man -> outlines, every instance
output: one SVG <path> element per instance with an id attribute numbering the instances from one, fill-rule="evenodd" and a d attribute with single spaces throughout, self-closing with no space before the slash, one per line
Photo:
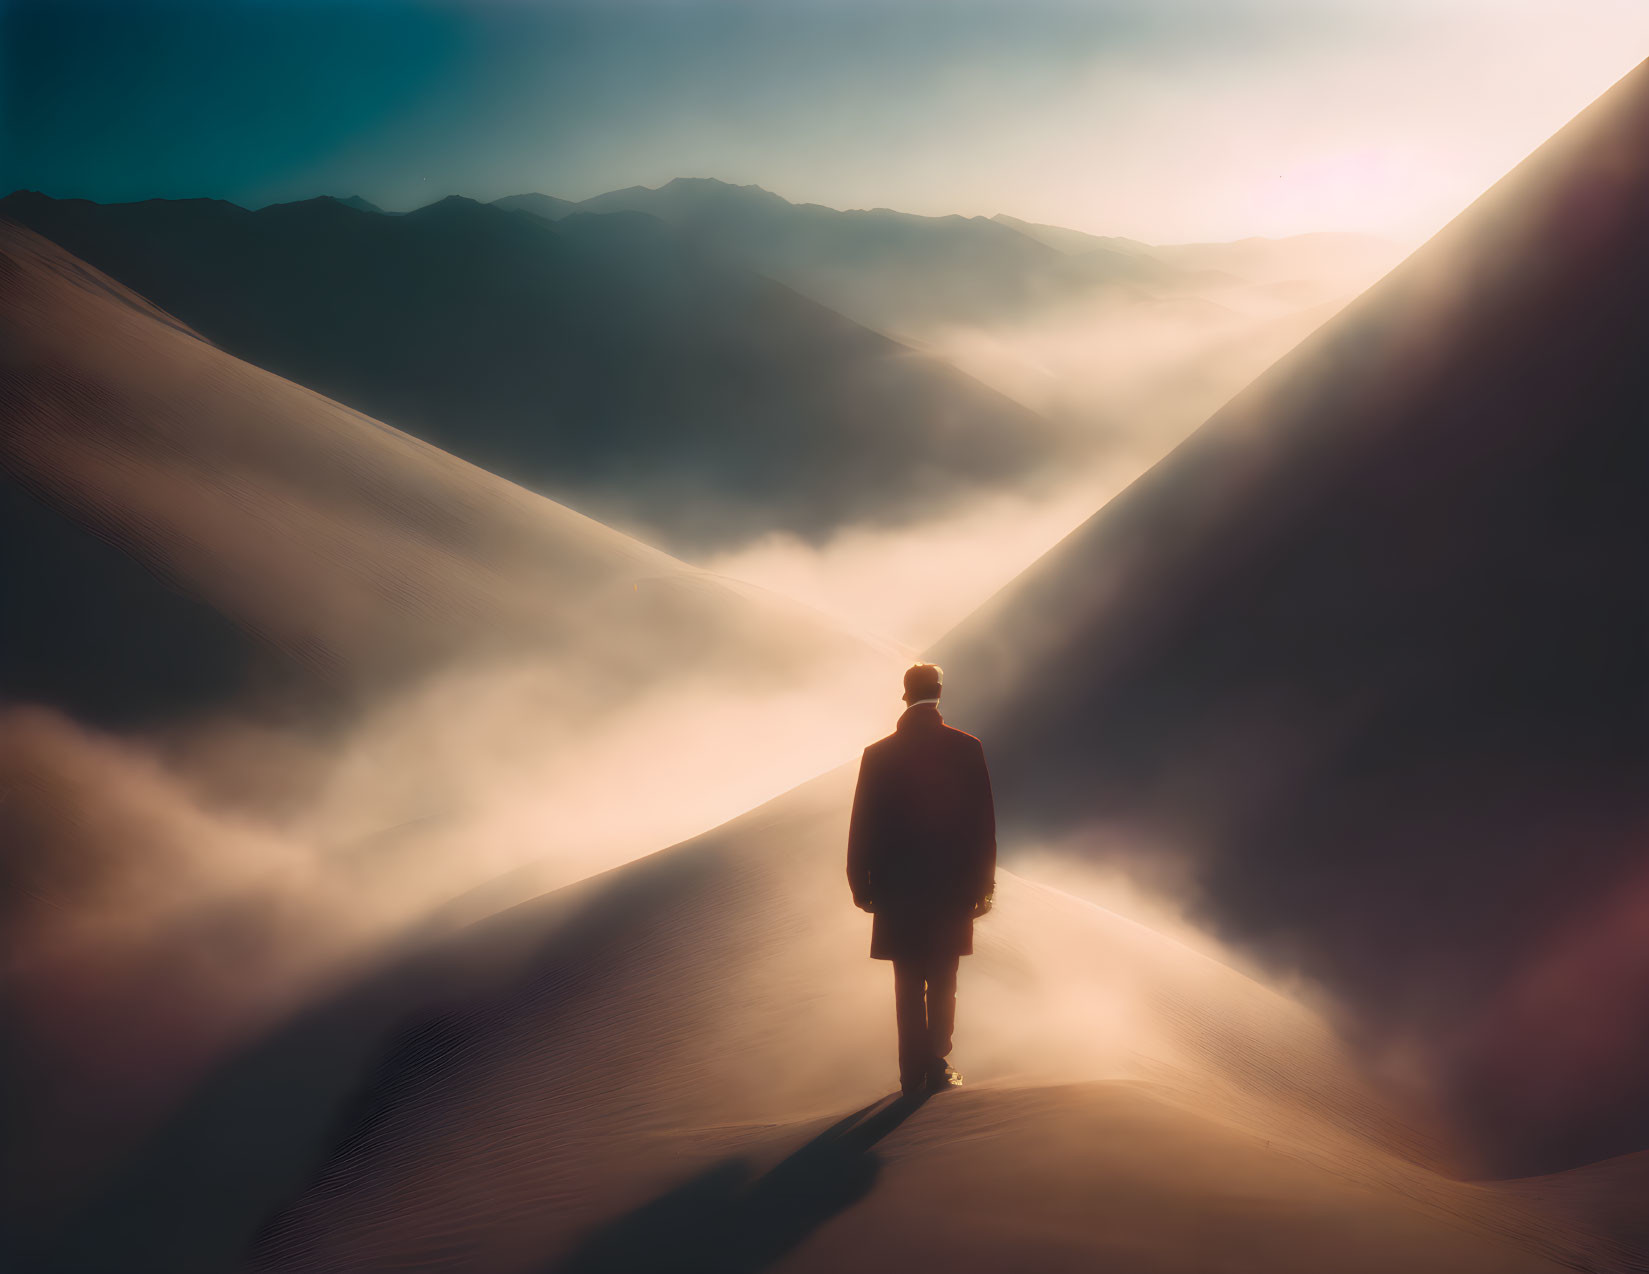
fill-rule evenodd
<path id="1" fill-rule="evenodd" d="M 996 851 L 993 801 L 982 746 L 977 738 L 944 724 L 938 710 L 943 671 L 934 664 L 916 664 L 903 676 L 905 709 L 894 733 L 864 749 L 850 822 L 847 873 L 854 903 L 874 916 L 870 957 L 893 961 L 902 1093 L 908 1096 L 957 1086 L 962 1077 L 949 1066 L 959 956 L 972 953 L 973 920 L 989 911 L 993 898 Z"/>

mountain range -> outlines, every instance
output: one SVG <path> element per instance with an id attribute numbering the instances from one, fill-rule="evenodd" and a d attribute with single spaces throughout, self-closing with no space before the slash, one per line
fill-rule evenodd
<path id="1" fill-rule="evenodd" d="M 1050 461 L 1045 428 L 1034 414 L 950 369 L 747 270 L 708 258 L 651 217 L 579 215 L 556 223 L 455 197 L 399 217 L 372 213 L 326 198 L 250 211 L 217 200 L 100 205 L 21 192 L 0 200 L 0 215 L 30 227 L 142 294 L 235 356 L 304 384 L 484 467 L 680 551 L 696 552 L 777 530 L 815 538 L 844 523 L 906 521 L 968 494 L 1034 475 Z"/>
<path id="2" fill-rule="evenodd" d="M 1287 282 L 1318 289 L 1315 300 L 1364 286 L 1397 259 L 1393 246 L 1371 236 L 1333 234 L 1222 245 L 1156 246 L 1027 223 L 1008 217 L 920 216 L 884 208 L 845 211 L 814 204 L 795 204 L 757 186 L 738 186 L 707 178 L 678 178 L 657 188 L 631 187 L 575 203 L 538 193 L 504 197 L 495 204 L 556 221 L 579 212 L 639 211 L 657 218 L 709 252 L 774 278 L 875 329 L 901 337 L 948 325 L 1012 324 L 1051 306 L 1070 304 L 1100 291 L 1172 296 Z M 1325 266 L 1330 270 L 1333 288 L 1324 288 Z"/>

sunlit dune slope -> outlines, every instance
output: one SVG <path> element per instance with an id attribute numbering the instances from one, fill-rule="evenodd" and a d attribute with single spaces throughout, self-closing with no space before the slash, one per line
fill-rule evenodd
<path id="1" fill-rule="evenodd" d="M 202 1084 L 182 1112 L 130 1160 L 93 1206 L 70 1220 L 54 1257 L 65 1268 L 120 1256 L 123 1270 L 207 1271 L 232 1263 L 258 1230 L 253 1268 L 268 1270 L 676 1270 L 868 1268 L 1048 1269 L 1261 1270 L 1553 1271 L 1559 1258 L 1611 1269 L 1619 1251 L 1582 1223 L 1548 1216 L 1541 1202 L 1446 1180 L 1425 1129 L 1369 1092 L 1326 1027 L 1302 1007 L 1209 958 L 1109 912 L 1006 874 L 962 978 L 957 1060 L 973 1083 L 910 1114 L 863 1112 L 868 1125 L 836 1126 L 889 1092 L 894 1071 L 889 969 L 866 959 L 868 922 L 847 904 L 840 867 L 852 768 L 822 778 L 695 841 L 519 906 L 386 966 L 340 999 L 309 1013 Z"/>
<path id="2" fill-rule="evenodd" d="M 938 645 L 954 708 L 987 738 L 1009 827 L 1086 853 L 1103 840 L 1189 861 L 1210 918 L 1226 933 L 1328 984 L 1362 1014 L 1365 1038 L 1431 1065 L 1451 1093 L 1452 1113 L 1473 1130 L 1485 1170 L 1528 1174 L 1649 1145 L 1649 985 L 1641 956 L 1649 761 L 1649 590 L 1649 63 L 1629 75 L 1413 256 L 1221 410 L 1197 434 Z"/>

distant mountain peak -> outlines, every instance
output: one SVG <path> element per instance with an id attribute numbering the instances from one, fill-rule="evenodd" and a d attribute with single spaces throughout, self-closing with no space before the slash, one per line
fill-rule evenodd
<path id="1" fill-rule="evenodd" d="M 632 208 L 647 211 L 669 208 L 729 207 L 758 208 L 780 211 L 796 207 L 790 201 L 758 185 L 739 185 L 708 177 L 679 176 L 656 187 L 632 186 L 600 194 L 577 205 L 585 211 L 607 211 L 620 208 Z"/>
<path id="2" fill-rule="evenodd" d="M 302 211 L 332 215 L 353 215 L 367 210 L 338 197 L 326 195 L 267 204 L 256 210 L 260 214 L 278 212 L 296 213 Z"/>
<path id="3" fill-rule="evenodd" d="M 448 215 L 458 213 L 468 213 L 487 206 L 470 197 L 454 194 L 419 208 L 406 215 L 413 217 Z"/>
<path id="4" fill-rule="evenodd" d="M 577 202 L 538 192 L 528 192 L 492 200 L 492 206 L 511 211 L 526 212 L 550 221 L 559 220 L 578 210 L 580 206 Z"/>
<path id="5" fill-rule="evenodd" d="M 758 196 L 766 200 L 789 204 L 783 197 L 757 184 L 735 184 L 711 177 L 678 176 L 663 184 L 658 190 L 699 190 L 734 193 L 749 196 Z"/>

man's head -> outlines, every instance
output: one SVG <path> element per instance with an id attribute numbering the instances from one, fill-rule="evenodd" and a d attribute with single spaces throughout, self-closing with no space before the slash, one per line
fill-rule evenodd
<path id="1" fill-rule="evenodd" d="M 941 695 L 943 673 L 941 668 L 935 664 L 919 663 L 909 668 L 904 675 L 903 681 L 904 691 L 903 698 L 907 705 L 930 699 L 936 699 Z"/>

